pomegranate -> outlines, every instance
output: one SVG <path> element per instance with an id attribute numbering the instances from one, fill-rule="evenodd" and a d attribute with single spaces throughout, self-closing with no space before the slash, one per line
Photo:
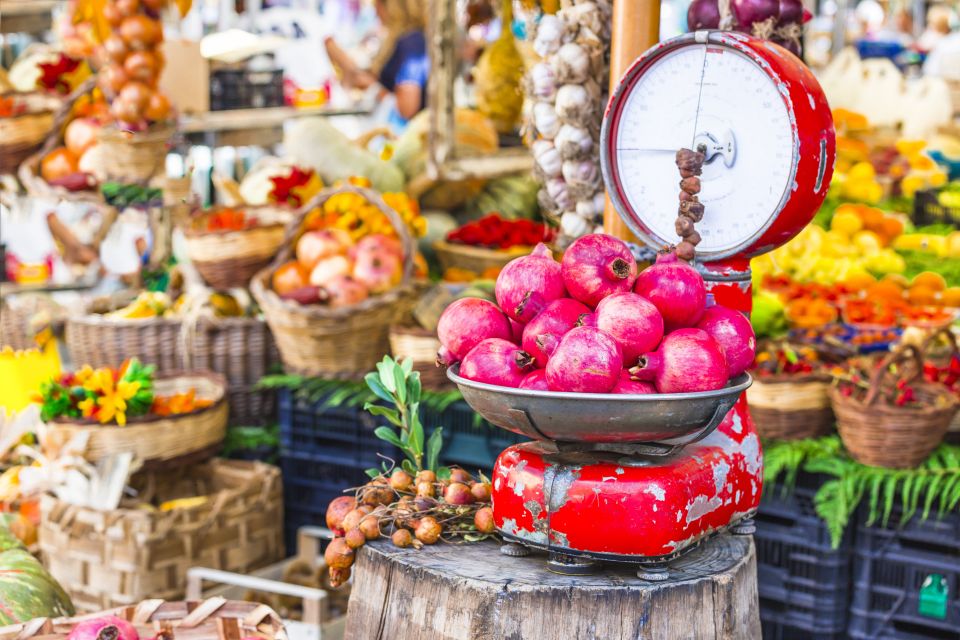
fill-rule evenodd
<path id="1" fill-rule="evenodd" d="M 537 339 L 541 336 L 552 335 L 559 338 L 576 326 L 579 319 L 582 315 L 590 313 L 590 309 L 582 303 L 570 298 L 562 298 L 551 302 L 526 325 L 521 343 L 522 348 L 534 357 L 537 367 L 545 367 L 548 359 L 547 354 L 537 345 Z"/>
<path id="2" fill-rule="evenodd" d="M 336 533 L 343 531 L 342 523 L 346 515 L 356 507 L 356 501 L 354 497 L 350 496 L 340 496 L 331 501 L 326 512 L 326 521 L 327 527 Z"/>
<path id="3" fill-rule="evenodd" d="M 564 286 L 572 297 L 592 307 L 596 306 L 604 297 L 617 292 L 630 291 L 637 277 L 637 266 L 634 258 L 626 244 L 617 238 L 604 234 L 589 234 L 579 238 L 571 244 L 564 253 L 562 261 L 562 274 Z"/>
<path id="4" fill-rule="evenodd" d="M 435 488 L 433 483 L 425 481 L 418 481 L 416 487 L 417 496 L 421 498 L 430 498 L 434 497 L 435 493 Z"/>
<path id="5" fill-rule="evenodd" d="M 376 540 L 380 535 L 380 531 L 378 519 L 375 515 L 367 515 L 359 524 L 358 529 L 364 535 L 367 540 Z"/>
<path id="6" fill-rule="evenodd" d="M 622 370 L 618 381 L 610 393 L 621 394 L 640 395 L 658 393 L 653 384 L 648 382 L 633 380 L 628 370 Z"/>
<path id="7" fill-rule="evenodd" d="M 328 545 L 324 553 L 324 558 L 328 567 L 336 569 L 347 569 L 353 564 L 355 553 L 354 549 L 350 548 L 343 538 L 334 538 Z"/>
<path id="8" fill-rule="evenodd" d="M 139 634 L 131 623 L 115 616 L 107 615 L 78 623 L 69 633 L 66 640 L 139 640 Z"/>
<path id="9" fill-rule="evenodd" d="M 415 479 L 416 483 L 424 482 L 431 483 L 436 482 L 437 478 L 435 472 L 427 469 L 428 470 L 422 470 L 417 473 Z"/>
<path id="10" fill-rule="evenodd" d="M 659 393 L 677 393 L 709 391 L 722 388 L 727 382 L 727 366 L 720 345 L 702 329 L 687 329 L 676 330 L 665 337 L 658 350 L 641 356 L 639 364 L 629 370 L 635 380 L 652 381 Z"/>
<path id="11" fill-rule="evenodd" d="M 344 540 L 350 549 L 356 549 L 362 546 L 366 543 L 367 539 L 364 533 L 358 528 L 348 531 L 344 536 Z"/>
<path id="12" fill-rule="evenodd" d="M 496 338 L 488 338 L 477 345 L 462 359 L 459 374 L 467 379 L 488 384 L 510 387 L 518 387 L 526 374 L 533 365 L 532 357 L 507 340 Z"/>
<path id="13" fill-rule="evenodd" d="M 346 583 L 349 579 L 352 571 L 348 568 L 342 569 L 329 568 L 328 574 L 329 576 L 329 586 L 334 589 L 339 587 Z"/>
<path id="14" fill-rule="evenodd" d="M 521 382 L 518 388 L 532 390 L 548 391 L 549 387 L 547 383 L 545 370 L 541 369 L 537 369 L 527 374 Z"/>
<path id="15" fill-rule="evenodd" d="M 643 270 L 638 276 L 634 291 L 649 300 L 661 313 L 666 331 L 695 326 L 702 316 L 706 301 L 706 291 L 703 279 L 697 271 L 684 261 L 680 260 L 673 251 L 659 255 L 655 264 Z"/>
<path id="16" fill-rule="evenodd" d="M 509 320 L 497 306 L 491 302 L 480 298 L 461 298 L 447 306 L 440 318 L 437 327 L 437 334 L 442 346 L 447 350 L 445 356 L 441 364 L 449 365 L 460 360 L 478 344 L 489 338 L 499 338 L 505 340 L 511 340 L 513 334 Z"/>
<path id="17" fill-rule="evenodd" d="M 402 260 L 398 255 L 390 253 L 359 252 L 353 267 L 353 277 L 367 287 L 371 293 L 383 293 L 397 286 L 401 281 L 403 270 Z"/>
<path id="18" fill-rule="evenodd" d="M 664 331 L 663 319 L 657 308 L 643 296 L 629 291 L 611 295 L 605 298 L 597 305 L 595 314 L 582 318 L 581 323 L 588 326 L 595 326 L 615 339 L 622 350 L 624 362 L 629 366 L 635 364 L 639 356 L 655 349 L 663 337 Z"/>
<path id="19" fill-rule="evenodd" d="M 341 255 L 334 255 L 319 260 L 313 267 L 310 273 L 309 280 L 310 284 L 317 286 L 324 286 L 334 280 L 334 278 L 349 275 L 350 271 L 350 264 L 347 258 Z"/>
<path id="20" fill-rule="evenodd" d="M 719 305 L 715 305 L 706 309 L 703 317 L 697 326 L 711 336 L 719 345 L 724 355 L 727 366 L 727 375 L 729 379 L 741 374 L 751 366 L 755 358 L 756 340 L 752 326 L 748 318 L 742 312 Z"/>
<path id="21" fill-rule="evenodd" d="M 323 291 L 328 306 L 332 308 L 347 307 L 355 305 L 368 298 L 369 294 L 365 286 L 350 276 L 344 275 L 340 275 L 332 278 L 331 280 L 321 287 Z"/>
<path id="22" fill-rule="evenodd" d="M 512 335 L 512 341 L 516 344 L 521 344 L 523 332 L 525 328 L 526 324 L 518 322 L 512 319 L 509 319 Z"/>
<path id="23" fill-rule="evenodd" d="M 409 547 L 412 543 L 413 539 L 412 535 L 408 529 L 398 529 L 392 534 L 391 539 L 394 545 L 401 548 Z"/>
<path id="24" fill-rule="evenodd" d="M 531 254 L 514 259 L 503 268 L 497 278 L 495 286 L 495 294 L 498 305 L 510 318 L 518 322 L 526 323 L 536 315 L 550 302 L 565 296 L 565 290 L 561 273 L 561 266 L 553 257 L 548 247 L 540 242 Z"/>
<path id="25" fill-rule="evenodd" d="M 616 384 L 623 366 L 622 352 L 614 339 L 605 333 L 593 327 L 583 326 L 574 328 L 561 338 L 558 345 L 550 353 L 545 370 L 548 386 L 555 391 L 595 393 L 609 393 Z"/>
<path id="26" fill-rule="evenodd" d="M 357 528 L 367 513 L 357 508 L 355 508 L 346 514 L 342 519 L 340 528 L 344 531 L 349 531 Z"/>
<path id="27" fill-rule="evenodd" d="M 330 230 L 322 230 L 318 231 L 309 231 L 304 233 L 297 242 L 295 248 L 295 254 L 298 261 L 306 269 L 311 270 L 321 260 L 328 257 L 345 254 L 347 248 L 341 241 L 340 237 Z"/>

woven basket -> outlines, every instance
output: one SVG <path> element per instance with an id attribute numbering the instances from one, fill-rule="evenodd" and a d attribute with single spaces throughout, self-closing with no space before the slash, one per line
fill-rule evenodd
<path id="1" fill-rule="evenodd" d="M 125 183 L 145 183 L 165 169 L 165 163 L 168 145 L 175 132 L 175 127 L 163 125 L 152 130 L 134 133 L 104 127 L 98 131 L 97 142 L 98 146 L 104 147 L 102 170 L 108 178 Z"/>
<path id="2" fill-rule="evenodd" d="M 61 640 L 67 638 L 75 625 L 92 617 L 111 615 L 132 622 L 141 638 L 159 638 L 191 640 L 238 640 L 242 638 L 262 638 L 266 640 L 283 640 L 287 638 L 282 621 L 274 611 L 265 605 L 250 602 L 232 601 L 219 596 L 202 601 L 187 601 L 169 602 L 161 599 L 145 600 L 134 606 L 119 607 L 91 615 L 52 619 L 40 618 L 23 623 L 0 628 L 0 640 Z"/>
<path id="3" fill-rule="evenodd" d="M 390 328 L 389 339 L 391 352 L 396 359 L 408 358 L 412 360 L 414 369 L 420 373 L 421 384 L 424 389 L 436 391 L 443 391 L 450 390 L 454 386 L 447 376 L 444 368 L 437 366 L 436 361 L 440 343 L 434 332 L 419 327 L 403 326 L 394 326 Z"/>
<path id="4" fill-rule="evenodd" d="M 0 348 L 8 346 L 15 350 L 22 350 L 37 347 L 34 337 L 36 330 L 48 324 L 56 331 L 56 327 L 61 327 L 67 311 L 48 296 L 39 294 L 22 294 L 10 299 L 0 299 Z"/>
<path id="5" fill-rule="evenodd" d="M 479 274 L 489 269 L 501 269 L 513 259 L 529 254 L 532 249 L 531 247 L 517 247 L 506 250 L 498 250 L 461 244 L 451 243 L 439 239 L 433 245 L 436 256 L 443 270 L 454 268 L 464 269 Z"/>
<path id="6" fill-rule="evenodd" d="M 754 379 L 754 383 L 747 393 L 747 401 L 758 431 L 762 437 L 784 440 L 794 440 L 821 436 L 829 433 L 834 423 L 834 417 L 828 393 L 831 377 L 825 374 L 792 375 L 788 374 L 780 374 Z"/>
<path id="7" fill-rule="evenodd" d="M 156 395 L 169 395 L 196 389 L 196 398 L 214 401 L 210 406 L 184 414 L 165 416 L 150 415 L 130 418 L 125 426 L 100 424 L 94 420 L 59 418 L 48 423 L 48 434 L 58 442 L 66 442 L 78 432 L 87 432 L 88 440 L 84 455 L 86 459 L 95 462 L 117 453 L 132 452 L 136 459 L 154 467 L 181 463 L 189 459 L 205 459 L 216 453 L 221 446 L 226 433 L 228 411 L 225 378 L 215 373 L 185 372 L 180 374 L 167 374 L 156 377 L 154 386 Z"/>
<path id="8" fill-rule="evenodd" d="M 215 459 L 175 474 L 164 471 L 137 475 L 138 502 L 132 500 L 109 512 L 67 504 L 50 495 L 42 497 L 39 542 L 45 565 L 70 596 L 78 611 L 90 612 L 117 606 L 131 605 L 149 597 L 173 600 L 183 597 L 189 567 L 200 566 L 245 574 L 283 558 L 281 477 L 278 468 L 263 463 Z M 205 503 L 163 511 L 139 507 L 140 503 L 160 504 L 165 501 L 207 495 Z"/>
<path id="9" fill-rule="evenodd" d="M 66 319 L 66 341 L 72 360 L 77 366 L 88 364 L 95 368 L 117 366 L 127 358 L 135 357 L 145 364 L 155 365 L 158 374 L 178 370 L 182 367 L 179 345 L 181 321 L 175 318 L 150 318 L 132 319 L 114 318 L 94 312 Z"/>
<path id="10" fill-rule="evenodd" d="M 411 282 L 414 246 L 405 225 L 393 209 L 386 205 L 379 194 L 371 190 L 348 185 L 323 191 L 302 207 L 287 232 L 283 247 L 270 266 L 256 274 L 251 283 L 251 292 L 262 309 L 276 340 L 285 367 L 292 372 L 335 378 L 351 378 L 360 376 L 371 370 L 389 349 L 389 327 L 407 314 L 415 299 L 416 288 Z M 290 258 L 305 215 L 336 194 L 350 192 L 361 195 L 385 214 L 400 236 L 405 259 L 401 283 L 395 288 L 383 294 L 371 297 L 353 306 L 331 309 L 321 305 L 302 305 L 280 298 L 270 287 L 270 278 L 275 269 Z"/>
<path id="11" fill-rule="evenodd" d="M 21 115 L 0 119 L 0 174 L 14 174 L 21 163 L 39 149 L 54 126 L 54 118 L 61 105 L 61 99 L 52 95 L 40 92 L 22 93 L 9 92 L 1 94 L 0 98 L 12 98 L 26 104 L 27 112 Z"/>
<path id="12" fill-rule="evenodd" d="M 829 394 L 837 420 L 838 431 L 845 447 L 855 460 L 867 465 L 891 468 L 913 468 L 925 460 L 941 442 L 958 408 L 958 401 L 948 394 L 944 387 L 920 381 L 922 366 L 919 350 L 909 345 L 899 349 L 882 360 L 871 376 L 870 388 L 864 400 L 843 396 L 835 385 L 830 387 Z M 914 367 L 910 383 L 922 407 L 898 407 L 876 403 L 882 390 L 889 387 L 886 376 L 889 365 L 910 362 Z M 944 401 L 942 405 L 934 406 L 937 401 Z"/>
<path id="13" fill-rule="evenodd" d="M 947 364 L 954 355 L 960 355 L 960 348 L 955 335 L 949 328 L 945 327 L 937 330 L 926 337 L 919 346 L 924 361 L 931 361 L 938 365 Z M 948 428 L 947 438 L 953 443 L 960 439 L 960 411 L 954 417 Z M 947 351 L 937 351 L 937 342 L 942 339 L 946 340 Z"/>
<path id="14" fill-rule="evenodd" d="M 236 231 L 203 232 L 188 228 L 184 230 L 187 254 L 201 276 L 211 287 L 222 290 L 237 287 L 248 287 L 251 277 L 268 265 L 282 245 L 285 235 L 284 220 L 289 221 L 289 213 L 270 207 L 256 208 L 256 215 L 263 224 L 254 228 Z"/>

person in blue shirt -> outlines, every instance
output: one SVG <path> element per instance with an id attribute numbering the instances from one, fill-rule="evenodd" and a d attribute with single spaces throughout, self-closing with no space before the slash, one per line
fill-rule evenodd
<path id="1" fill-rule="evenodd" d="M 369 70 L 360 69 L 343 49 L 338 46 L 331 36 L 326 39 L 325 44 L 330 60 L 342 71 L 342 81 L 345 85 L 365 89 L 376 84 L 395 96 L 397 115 L 403 121 L 408 120 L 425 107 L 429 62 L 426 45 L 424 8 L 428 3 L 423 0 L 374 0 L 378 17 L 387 32 L 385 39 Z"/>

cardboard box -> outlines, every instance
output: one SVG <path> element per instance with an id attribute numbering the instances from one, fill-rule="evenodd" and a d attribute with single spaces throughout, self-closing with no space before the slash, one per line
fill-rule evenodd
<path id="1" fill-rule="evenodd" d="M 180 113 L 191 114 L 203 114 L 210 110 L 210 61 L 202 56 L 199 42 L 188 40 L 169 40 L 162 43 L 162 48 L 165 64 L 160 80 L 160 87 Z"/>

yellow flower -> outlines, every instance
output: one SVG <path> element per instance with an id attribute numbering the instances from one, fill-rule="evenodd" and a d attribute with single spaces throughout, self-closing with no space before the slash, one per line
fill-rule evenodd
<path id="1" fill-rule="evenodd" d="M 82 411 L 82 416 L 86 418 L 91 416 L 93 414 L 94 408 L 96 405 L 96 400 L 92 397 L 88 397 L 78 403 L 78 408 Z"/>
<path id="2" fill-rule="evenodd" d="M 112 389 L 114 384 L 113 373 L 109 368 L 102 368 L 92 371 L 87 380 L 83 385 L 84 389 L 91 391 L 95 393 L 102 392 L 106 389 Z"/>
<path id="3" fill-rule="evenodd" d="M 126 401 L 134 396 L 140 388 L 140 381 L 120 381 L 114 390 L 112 383 L 109 388 L 103 389 L 103 395 L 97 399 L 97 403 L 100 408 L 98 415 L 99 421 L 105 424 L 115 419 L 118 425 L 125 426 L 126 422 L 126 412 L 127 406 Z"/>
<path id="4" fill-rule="evenodd" d="M 90 365 L 84 365 L 81 369 L 75 372 L 74 376 L 77 383 L 82 386 L 86 384 L 89 379 L 94 375 L 94 371 Z"/>

